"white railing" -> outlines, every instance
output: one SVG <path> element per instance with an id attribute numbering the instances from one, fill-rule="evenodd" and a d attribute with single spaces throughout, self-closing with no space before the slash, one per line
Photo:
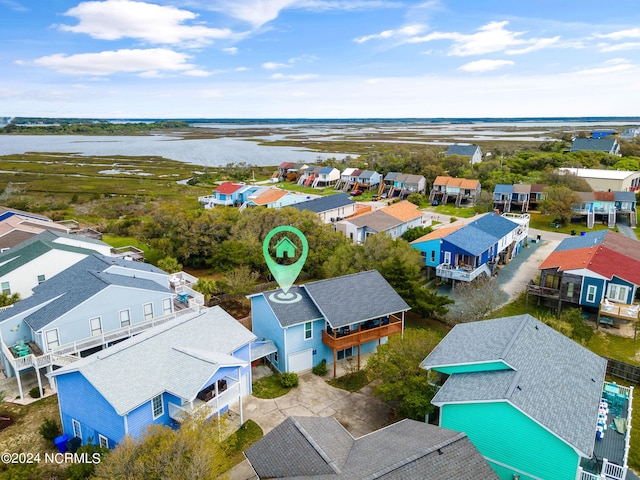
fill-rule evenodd
<path id="1" fill-rule="evenodd" d="M 491 276 L 491 272 L 488 266 L 484 264 L 475 269 L 464 267 L 454 267 L 449 264 L 441 264 L 436 267 L 436 275 L 441 277 L 450 279 L 470 282 L 484 272 L 490 277 Z"/>
<path id="2" fill-rule="evenodd" d="M 609 463 L 607 459 L 603 459 L 603 464 L 600 477 L 613 480 L 624 480 L 626 476 L 627 471 L 627 467 L 623 467 L 619 465 L 613 463 Z"/>
<path id="3" fill-rule="evenodd" d="M 219 394 L 207 402 L 192 408 L 185 406 L 179 406 L 169 402 L 169 417 L 177 421 L 181 422 L 185 420 L 187 416 L 190 416 L 207 408 L 207 418 L 218 413 L 218 411 L 234 404 L 239 400 L 240 392 L 240 382 L 232 383 L 225 391 L 217 393 Z"/>
<path id="4" fill-rule="evenodd" d="M 180 285 L 175 287 L 176 293 L 187 293 L 191 297 L 189 300 L 189 306 L 192 308 L 199 305 L 204 305 L 204 295 L 201 293 L 196 291 L 189 287 L 185 285 Z"/>
<path id="5" fill-rule="evenodd" d="M 601 313 L 609 314 L 614 316 L 628 318 L 634 320 L 638 320 L 640 309 L 640 305 L 636 304 L 635 305 L 631 304 L 616 303 L 605 299 L 600 305 L 600 309 Z"/>
<path id="6" fill-rule="evenodd" d="M 606 480 L 604 479 L 606 478 L 601 475 L 594 474 L 584 471 L 582 467 L 578 467 L 576 478 L 576 480 Z"/>

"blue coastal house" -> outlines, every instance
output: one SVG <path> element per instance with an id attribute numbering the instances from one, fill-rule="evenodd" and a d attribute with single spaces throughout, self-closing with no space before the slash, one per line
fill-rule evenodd
<path id="1" fill-rule="evenodd" d="M 520 479 L 525 480 L 543 479 L 570 480 L 625 479 L 627 468 L 633 388 L 605 382 L 607 361 L 531 316 L 521 315 L 456 325 L 424 360 L 420 367 L 439 373 L 442 384 L 431 403 L 439 408 L 439 427 L 464 432 L 500 478 L 506 480 Z"/>
<path id="2" fill-rule="evenodd" d="M 558 246 L 540 265 L 540 285 L 531 284 L 527 286 L 527 293 L 555 304 L 560 311 L 563 304 L 598 309 L 601 323 L 637 321 L 639 306 L 634 303 L 640 282 L 640 242 L 613 231 L 604 231 L 588 232 L 582 236 L 570 237 L 562 241 Z"/>
<path id="3" fill-rule="evenodd" d="M 412 242 L 412 247 L 422 252 L 425 259 L 425 265 L 435 267 L 437 276 L 444 280 L 459 281 L 472 281 L 481 274 L 492 276 L 497 263 L 506 263 L 514 256 L 518 254 L 525 242 L 528 235 L 529 214 L 509 214 L 499 215 L 488 213 L 465 225 L 444 227 L 442 234 L 437 230 Z"/>
<path id="4" fill-rule="evenodd" d="M 177 426 L 189 416 L 204 411 L 205 416 L 219 415 L 228 410 L 229 406 L 240 403 L 240 414 L 242 418 L 242 397 L 251 393 L 250 345 L 256 337 L 220 307 L 213 307 L 181 317 L 124 341 L 101 352 L 79 360 L 50 373 L 49 378 L 56 384 L 63 431 L 70 438 L 80 438 L 83 444 L 91 442 L 111 449 L 127 435 L 137 439 L 153 424 Z"/>
<path id="5" fill-rule="evenodd" d="M 93 254 L 33 288 L 33 295 L 0 312 L 0 360 L 7 376 L 16 375 L 21 398 L 23 394 L 20 378 L 20 371 L 32 369 L 36 371 L 39 385 L 42 389 L 40 373 L 42 369 L 50 370 L 77 360 L 77 356 L 91 354 L 113 343 L 174 318 L 178 310 L 194 309 L 203 304 L 203 296 L 192 290 L 185 284 L 173 285 L 169 274 L 149 264 Z M 183 297 L 184 301 L 176 301 L 178 296 Z"/>
<path id="6" fill-rule="evenodd" d="M 308 370 L 323 360 L 333 365 L 335 377 L 337 361 L 357 355 L 359 367 L 361 354 L 372 352 L 391 335 L 403 332 L 404 314 L 410 308 L 378 272 L 373 270 L 314 282 L 290 288 L 288 295 L 298 299 L 292 302 L 280 300 L 283 291 L 279 290 L 251 295 L 253 333 L 260 339 L 273 341 L 276 349 L 267 358 L 279 372 L 296 372 Z"/>
<path id="7" fill-rule="evenodd" d="M 308 210 L 318 215 L 324 223 L 332 223 L 351 216 L 355 213 L 355 203 L 350 196 L 342 192 L 332 195 L 328 195 L 309 200 L 292 205 L 290 206 L 300 211 Z"/>

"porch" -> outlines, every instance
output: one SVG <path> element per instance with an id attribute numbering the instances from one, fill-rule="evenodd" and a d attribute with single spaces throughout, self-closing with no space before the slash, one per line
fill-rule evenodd
<path id="1" fill-rule="evenodd" d="M 244 423 L 243 416 L 240 381 L 230 377 L 225 377 L 225 379 L 218 380 L 208 387 L 199 392 L 194 400 L 182 406 L 180 406 L 168 401 L 168 407 L 169 417 L 178 423 L 184 422 L 188 417 L 196 415 L 202 415 L 207 418 L 217 415 L 219 420 L 221 414 L 228 410 L 228 407 L 239 404 L 240 424 Z"/>
<path id="2" fill-rule="evenodd" d="M 444 279 L 448 279 L 460 281 L 471 282 L 481 274 L 484 273 L 489 277 L 493 276 L 491 270 L 485 263 L 476 268 L 470 265 L 458 265 L 454 266 L 448 263 L 444 263 L 436 266 L 436 275 Z"/>
<path id="3" fill-rule="evenodd" d="M 601 404 L 596 427 L 596 439 L 592 459 L 583 459 L 577 473 L 577 480 L 625 480 L 628 468 L 627 464 L 630 445 L 631 423 L 633 388 L 619 385 L 614 382 L 605 382 L 603 387 Z"/>
<path id="4" fill-rule="evenodd" d="M 132 246 L 123 246 L 125 247 L 113 248 L 111 250 L 111 255 L 116 258 L 118 258 L 142 262 L 144 261 L 144 251 L 136 247 Z"/>
<path id="5" fill-rule="evenodd" d="M 333 350 L 334 355 L 333 366 L 335 379 L 338 358 L 337 352 L 357 346 L 357 354 L 358 368 L 360 368 L 361 356 L 360 345 L 377 340 L 380 345 L 381 339 L 397 333 L 402 333 L 404 325 L 404 312 L 401 317 L 392 314 L 386 317 L 375 319 L 371 319 L 351 325 L 333 328 L 327 325 L 327 329 L 322 331 L 322 339 L 323 343 Z"/>
<path id="6" fill-rule="evenodd" d="M 596 325 L 597 327 L 602 323 L 614 326 L 618 323 L 634 322 L 637 326 L 640 310 L 640 304 L 627 304 L 614 302 L 610 300 L 606 299 L 600 303 Z"/>

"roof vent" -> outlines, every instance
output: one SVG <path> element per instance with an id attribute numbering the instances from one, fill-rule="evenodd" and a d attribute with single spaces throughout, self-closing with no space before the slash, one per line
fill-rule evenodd
<path id="1" fill-rule="evenodd" d="M 517 390 L 522 391 L 522 389 L 519 385 L 515 388 L 517 388 Z"/>

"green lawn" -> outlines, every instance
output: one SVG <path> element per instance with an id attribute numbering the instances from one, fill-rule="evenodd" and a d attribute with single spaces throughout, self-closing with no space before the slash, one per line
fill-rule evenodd
<path id="1" fill-rule="evenodd" d="M 269 399 L 276 398 L 284 395 L 290 391 L 292 387 L 286 387 L 282 386 L 279 374 L 274 374 L 269 376 L 261 378 L 253 383 L 253 395 L 258 398 Z"/>
<path id="2" fill-rule="evenodd" d="M 437 214 L 446 215 L 458 218 L 469 218 L 476 215 L 476 210 L 472 207 L 468 207 L 456 208 L 454 204 L 448 204 L 435 206 L 428 206 L 425 208 L 423 210 Z"/>
<path id="3" fill-rule="evenodd" d="M 145 261 L 155 265 L 161 257 L 161 253 L 140 242 L 136 239 L 132 237 L 123 237 L 112 235 L 104 234 L 102 240 L 104 242 L 116 248 L 128 246 L 132 246 L 144 251 L 145 257 Z"/>

